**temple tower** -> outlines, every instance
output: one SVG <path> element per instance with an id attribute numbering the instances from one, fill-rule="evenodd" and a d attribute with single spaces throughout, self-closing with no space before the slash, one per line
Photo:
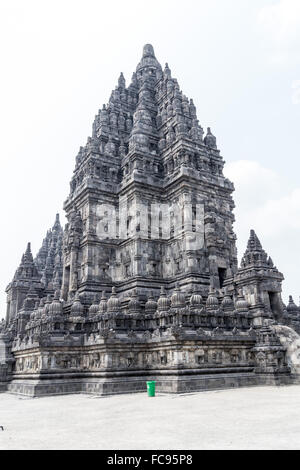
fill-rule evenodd
<path id="1" fill-rule="evenodd" d="M 161 391 L 174 393 L 231 387 L 299 382 L 299 377 L 290 373 L 285 346 L 281 344 L 285 331 L 300 331 L 300 311 L 291 297 L 286 309 L 281 299 L 282 276 L 266 253 L 253 229 L 239 269 L 237 265 L 236 238 L 233 229 L 233 184 L 223 176 L 224 162 L 211 129 L 204 133 L 198 120 L 194 103 L 183 94 L 168 65 L 162 68 L 155 56 L 153 47 L 148 44 L 127 88 L 122 72 L 108 102 L 96 115 L 87 144 L 79 150 L 67 200 L 64 205 L 68 222 L 63 232 L 57 214 L 53 228 L 49 229 L 35 260 L 28 245 L 14 278 L 7 288 L 8 299 L 7 320 L 0 325 L 0 389 L 29 396 L 65 393 L 93 393 L 101 395 L 145 391 L 145 380 L 155 379 Z"/>
<path id="2" fill-rule="evenodd" d="M 63 230 L 60 224 L 59 218 L 59 214 L 56 214 L 54 225 L 48 230 L 41 247 L 34 260 L 31 251 L 31 244 L 28 243 L 26 250 L 22 257 L 20 265 L 16 271 L 13 279 L 6 288 L 7 298 L 7 305 L 6 322 L 7 324 L 14 319 L 19 311 L 23 306 L 25 300 L 30 290 L 36 294 L 40 298 L 48 294 L 54 294 L 55 289 L 60 289 L 62 280 L 62 264 L 63 260 L 62 255 L 62 246 Z"/>
<path id="3" fill-rule="evenodd" d="M 37 292 L 41 292 L 43 287 L 40 281 L 40 277 L 32 256 L 30 243 L 28 243 L 26 250 L 23 255 L 19 266 L 15 273 L 13 280 L 9 284 L 6 289 L 7 297 L 7 305 L 6 322 L 7 324 L 14 319 L 22 306 L 29 290 L 33 286 Z"/>
<path id="4" fill-rule="evenodd" d="M 163 69 L 157 60 L 152 46 L 148 44 L 143 48 L 143 55 L 127 89 L 122 73 L 107 105 L 99 111 L 94 120 L 92 135 L 78 153 L 69 196 L 64 205 L 68 220 L 64 240 L 63 296 L 65 300 L 72 298 L 77 289 L 91 297 L 94 291 L 109 290 L 116 284 L 118 293 L 124 293 L 134 288 L 143 296 L 152 291 L 158 296 L 160 285 L 173 290 L 176 281 L 189 292 L 197 287 L 205 297 L 211 284 L 214 288 L 222 288 L 225 281 L 231 279 L 237 270 L 236 239 L 232 226 L 234 220 L 232 195 L 234 185 L 222 175 L 224 162 L 217 147 L 216 140 L 209 127 L 205 136 L 197 118 L 195 104 L 183 94 L 168 65 Z"/>
<path id="5" fill-rule="evenodd" d="M 261 326 L 270 320 L 282 321 L 283 305 L 281 297 L 281 293 L 282 289 L 281 285 L 284 278 L 283 274 L 278 271 L 272 260 L 263 249 L 261 244 L 254 230 L 250 230 L 250 235 L 245 253 L 241 261 L 241 265 L 235 277 L 235 284 L 239 290 L 241 288 L 248 302 L 253 313 L 253 320 L 254 326 Z"/>

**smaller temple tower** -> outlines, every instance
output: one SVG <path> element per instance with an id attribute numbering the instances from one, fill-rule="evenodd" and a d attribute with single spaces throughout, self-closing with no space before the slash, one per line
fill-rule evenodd
<path id="1" fill-rule="evenodd" d="M 37 295 L 38 299 L 48 294 L 53 295 L 55 290 L 61 288 L 62 274 L 62 244 L 63 230 L 60 224 L 59 218 L 59 214 L 56 214 L 55 222 L 52 229 L 48 230 L 43 242 L 42 246 L 35 259 L 33 259 L 30 242 L 27 246 L 26 250 L 22 257 L 20 265 L 16 271 L 13 279 L 6 288 L 7 298 L 6 324 L 8 325 L 11 321 L 15 319 L 18 312 L 24 308 L 24 302 L 29 293 Z"/>
<path id="2" fill-rule="evenodd" d="M 6 323 L 9 324 L 14 318 L 22 306 L 25 299 L 30 288 L 33 286 L 37 292 L 41 292 L 43 288 L 37 268 L 33 260 L 30 243 L 28 243 L 26 250 L 22 257 L 20 265 L 16 271 L 13 279 L 6 288 L 7 298 L 7 304 Z"/>
<path id="3" fill-rule="evenodd" d="M 250 306 L 253 316 L 253 326 L 258 327 L 263 326 L 267 320 L 272 320 L 281 321 L 283 313 L 283 305 L 281 297 L 281 293 L 282 289 L 281 284 L 284 278 L 283 274 L 275 267 L 272 260 L 263 249 L 261 244 L 254 230 L 251 230 L 249 239 L 245 253 L 241 261 L 241 265 L 234 279 L 237 290 L 241 289 Z"/>

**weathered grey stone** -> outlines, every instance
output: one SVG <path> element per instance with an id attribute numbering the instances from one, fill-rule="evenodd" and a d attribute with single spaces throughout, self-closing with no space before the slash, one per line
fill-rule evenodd
<path id="1" fill-rule="evenodd" d="M 34 260 L 29 244 L 13 279 L 7 288 L 7 317 L 0 327 L 6 339 L 0 345 L 0 382 L 13 392 L 32 396 L 63 393 L 88 393 L 105 394 L 144 391 L 146 379 L 156 379 L 159 390 L 172 393 L 266 383 L 291 383 L 298 379 L 297 372 L 292 374 L 286 360 L 286 349 L 277 336 L 276 328 L 280 323 L 300 331 L 300 311 L 291 298 L 286 309 L 281 299 L 282 275 L 265 252 L 253 229 L 239 269 L 237 262 L 236 239 L 233 229 L 233 184 L 223 176 L 224 161 L 209 127 L 205 137 L 197 119 L 195 106 L 181 91 L 168 66 L 162 70 L 151 45 L 147 45 L 128 88 L 122 73 L 109 101 L 97 114 L 87 144 L 79 150 L 67 200 L 64 205 L 68 222 L 63 231 L 57 214 L 53 228 L 49 230 Z"/>

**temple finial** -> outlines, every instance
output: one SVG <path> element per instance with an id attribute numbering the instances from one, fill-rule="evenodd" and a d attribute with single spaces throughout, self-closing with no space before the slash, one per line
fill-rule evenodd
<path id="1" fill-rule="evenodd" d="M 123 74 L 121 71 L 118 81 L 118 87 L 124 89 L 126 86 L 126 82 Z"/>
<path id="2" fill-rule="evenodd" d="M 59 213 L 57 213 L 56 216 L 55 221 L 53 225 L 52 230 L 59 229 L 61 227 L 60 222 Z"/>
<path id="3" fill-rule="evenodd" d="M 24 254 L 24 262 L 28 261 L 31 262 L 33 261 L 33 258 L 31 250 L 31 244 L 32 243 L 28 242 L 25 253 Z"/>
<path id="4" fill-rule="evenodd" d="M 153 46 L 150 44 L 145 44 L 143 48 L 143 57 L 147 57 L 152 56 L 150 57 L 155 57 L 154 50 Z"/>
<path id="5" fill-rule="evenodd" d="M 170 79 L 171 77 L 171 71 L 168 65 L 168 63 L 165 64 L 164 72 L 165 76 L 169 77 Z"/>
<path id="6" fill-rule="evenodd" d="M 143 48 L 143 55 L 136 69 L 138 79 L 139 78 L 145 74 L 145 77 L 149 78 L 149 74 L 151 73 L 155 78 L 156 74 L 152 72 L 157 71 L 155 72 L 161 71 L 161 67 L 155 56 L 153 46 L 150 44 L 146 44 Z"/>
<path id="7" fill-rule="evenodd" d="M 205 145 L 211 148 L 217 148 L 216 137 L 212 134 L 211 129 L 209 126 L 207 129 L 207 133 L 204 139 L 204 141 Z"/>

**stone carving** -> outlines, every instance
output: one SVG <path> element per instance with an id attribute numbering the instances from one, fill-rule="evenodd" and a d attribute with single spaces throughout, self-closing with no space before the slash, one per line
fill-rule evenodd
<path id="1" fill-rule="evenodd" d="M 123 73 L 119 77 L 108 103 L 99 110 L 93 123 L 91 136 L 78 152 L 70 187 L 70 193 L 64 205 L 68 222 L 63 231 L 57 214 L 53 227 L 48 231 L 40 249 L 34 259 L 28 245 L 13 279 L 7 288 L 7 316 L 0 324 L 0 357 L 6 368 L 5 380 L 22 387 L 42 387 L 41 373 L 53 374 L 57 394 L 74 389 L 69 372 L 80 368 L 82 389 L 91 387 L 88 374 L 92 371 L 108 371 L 113 380 L 118 377 L 118 385 L 111 385 L 111 391 L 130 391 L 129 379 L 144 381 L 147 373 L 171 368 L 176 386 L 191 387 L 190 374 L 197 375 L 197 369 L 205 368 L 208 377 L 220 369 L 225 378 L 233 366 L 247 371 L 244 375 L 234 374 L 240 384 L 246 376 L 254 382 L 290 377 L 286 361 L 286 347 L 282 346 L 274 329 L 279 326 L 300 332 L 300 309 L 291 297 L 286 307 L 281 300 L 281 285 L 283 277 L 263 248 L 255 232 L 251 230 L 246 250 L 239 268 L 237 260 L 236 239 L 233 229 L 234 216 L 233 185 L 223 174 L 224 161 L 217 146 L 217 140 L 209 127 L 204 138 L 194 103 L 183 94 L 168 65 L 163 70 L 157 59 L 152 46 L 148 44 L 127 88 Z M 61 369 L 60 385 L 55 379 L 55 369 Z M 165 377 L 159 379 L 162 387 L 169 381 Z M 197 381 L 199 388 L 207 386 L 198 377 Z M 96 389 L 103 379 L 94 378 Z M 27 383 L 23 384 L 22 374 L 28 374 Z M 153 202 L 157 203 L 158 211 L 152 209 Z M 164 222 L 168 216 L 170 223 L 166 228 Z"/>

